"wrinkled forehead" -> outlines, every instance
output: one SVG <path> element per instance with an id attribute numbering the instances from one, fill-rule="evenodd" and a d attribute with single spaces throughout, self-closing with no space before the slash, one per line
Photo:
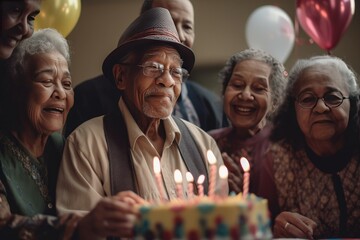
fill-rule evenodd
<path id="1" fill-rule="evenodd" d="M 151 47 L 145 51 L 142 58 L 145 61 L 154 58 L 159 57 L 164 58 L 166 57 L 170 59 L 175 62 L 182 64 L 182 60 L 177 50 L 174 48 L 170 46 L 158 46 L 154 47 Z"/>

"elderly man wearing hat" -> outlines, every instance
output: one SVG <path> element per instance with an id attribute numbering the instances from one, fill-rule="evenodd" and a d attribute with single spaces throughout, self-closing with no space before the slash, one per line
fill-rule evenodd
<path id="1" fill-rule="evenodd" d="M 112 78 L 107 80 L 103 74 L 93 78 L 83 81 L 74 88 L 75 96 L 74 106 L 69 112 L 63 132 L 66 137 L 77 127 L 82 123 L 90 119 L 113 111 L 117 109 L 117 105 L 121 92 L 116 88 Z M 223 113 L 222 101 L 219 96 L 197 82 L 197 79 L 191 78 L 181 84 L 182 90 L 180 95 L 174 108 L 173 115 L 189 121 L 206 131 L 228 126 L 228 122 Z M 192 49 L 195 38 L 195 29 L 194 8 L 191 0 L 144 0 L 141 8 L 140 15 L 151 8 L 160 7 L 168 9 L 176 26 L 180 42 Z"/>
<path id="2" fill-rule="evenodd" d="M 214 140 L 205 132 L 191 123 L 172 116 L 171 114 L 181 91 L 181 83 L 186 80 L 194 64 L 195 57 L 192 50 L 180 43 L 174 23 L 168 10 L 161 8 L 153 8 L 138 17 L 125 31 L 119 40 L 117 48 L 106 57 L 103 64 L 103 73 L 107 78 L 111 78 L 116 82 L 117 88 L 122 91 L 122 96 L 118 104 L 119 112 L 95 118 L 86 122 L 79 127 L 68 137 L 59 174 L 57 190 L 57 207 L 60 212 L 77 211 L 87 211 L 94 207 L 102 197 L 113 195 L 122 191 L 133 191 L 146 200 L 151 201 L 157 201 L 177 198 L 176 185 L 173 174 L 176 169 L 180 170 L 184 176 L 188 170 L 192 173 L 196 182 L 197 178 L 202 174 L 208 179 L 209 164 L 206 157 L 208 149 L 214 153 L 218 166 L 223 164 L 221 154 Z M 153 157 L 159 157 L 161 165 L 161 176 L 164 190 L 159 190 L 153 168 Z M 220 184 L 215 184 L 214 188 L 207 189 L 208 183 L 206 180 L 205 191 L 220 191 Z M 183 196 L 187 196 L 187 183 L 184 177 L 183 186 Z"/>

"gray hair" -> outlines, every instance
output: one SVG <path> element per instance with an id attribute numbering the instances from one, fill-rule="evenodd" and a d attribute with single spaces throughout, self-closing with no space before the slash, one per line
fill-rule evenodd
<path id="1" fill-rule="evenodd" d="M 55 51 L 59 52 L 66 60 L 70 67 L 70 55 L 69 46 L 67 41 L 56 29 L 47 28 L 36 31 L 31 37 L 20 42 L 18 46 L 14 50 L 13 54 L 9 60 L 9 73 L 11 79 L 16 79 L 24 73 L 24 66 L 27 56 L 31 56 L 37 54 L 43 53 L 47 53 Z"/>
<path id="2" fill-rule="evenodd" d="M 331 64 L 339 71 L 343 78 L 348 90 L 349 90 L 350 96 L 356 96 L 359 94 L 359 90 L 356 76 L 352 69 L 340 58 L 333 56 L 326 55 L 322 56 L 315 56 L 308 59 L 301 59 L 296 62 L 292 68 L 289 76 L 287 88 L 286 93 L 292 96 L 294 93 L 294 86 L 299 79 L 302 73 L 308 68 L 313 66 L 317 64 Z"/>
<path id="3" fill-rule="evenodd" d="M 286 83 L 286 77 L 287 73 L 282 63 L 280 62 L 268 53 L 262 50 L 250 48 L 234 54 L 226 63 L 225 65 L 219 73 L 219 81 L 222 82 L 222 94 L 224 94 L 231 77 L 234 69 L 237 64 L 242 61 L 249 60 L 255 60 L 266 64 L 271 67 L 271 72 L 269 78 L 271 98 L 272 100 L 272 108 L 269 112 L 267 116 L 268 120 L 270 118 L 282 100 L 283 93 L 285 89 Z"/>
<path id="4" fill-rule="evenodd" d="M 349 123 L 346 134 L 354 143 L 358 144 L 360 139 L 359 136 L 359 125 L 358 121 L 359 107 L 359 89 L 358 80 L 355 73 L 344 61 L 337 57 L 325 55 L 327 56 L 315 56 L 308 59 L 300 59 L 295 63 L 290 72 L 286 89 L 284 100 L 275 113 L 274 122 L 274 127 L 271 138 L 274 141 L 283 141 L 287 142 L 295 149 L 296 149 L 304 145 L 304 138 L 297 121 L 294 103 L 295 99 L 294 92 L 294 87 L 295 85 L 301 77 L 302 73 L 309 68 L 317 64 L 331 64 L 339 71 L 343 78 L 338 81 L 344 81 L 349 91 L 350 106 Z"/>
<path id="5" fill-rule="evenodd" d="M 7 102 L 12 104 L 7 104 L 1 107 L 5 114 L 2 118 L 2 127 L 10 129 L 15 129 L 19 127 L 19 122 L 22 118 L 21 113 L 24 107 L 23 102 L 24 93 L 28 90 L 25 83 L 25 68 L 29 57 L 38 54 L 58 52 L 65 58 L 69 67 L 70 61 L 70 57 L 69 46 L 65 38 L 60 33 L 53 29 L 48 28 L 37 31 L 29 38 L 22 40 L 14 50 L 12 55 L 6 62 L 5 76 L 1 87 L 1 102 L 3 103 Z"/>

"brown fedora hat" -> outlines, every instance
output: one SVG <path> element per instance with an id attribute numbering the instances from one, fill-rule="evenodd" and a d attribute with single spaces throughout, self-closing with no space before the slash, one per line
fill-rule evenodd
<path id="1" fill-rule="evenodd" d="M 187 69 L 190 72 L 193 67 L 195 60 L 194 52 L 189 48 L 181 43 L 175 26 L 172 18 L 168 10 L 164 8 L 153 8 L 146 11 L 133 21 L 123 33 L 118 42 L 117 48 L 112 51 L 105 59 L 102 66 L 103 74 L 109 79 L 113 79 L 112 69 L 119 59 L 131 51 L 139 46 L 145 46 L 149 44 L 156 43 L 156 44 L 163 43 L 165 45 L 169 45 L 175 48 L 178 52 L 183 61 L 183 68 Z"/>

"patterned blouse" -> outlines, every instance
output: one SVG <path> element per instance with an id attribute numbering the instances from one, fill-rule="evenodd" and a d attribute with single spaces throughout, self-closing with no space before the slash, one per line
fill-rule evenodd
<path id="1" fill-rule="evenodd" d="M 0 136 L 0 239 L 22 239 L 26 240 L 45 239 L 72 239 L 78 221 L 80 217 L 74 214 L 57 217 L 51 215 L 55 215 L 54 192 L 58 166 L 57 162 L 61 157 L 63 141 L 62 137 L 56 134 L 49 137 L 45 150 L 43 158 L 37 159 L 33 157 L 27 151 L 11 134 Z"/>
<path id="2" fill-rule="evenodd" d="M 279 212 L 286 211 L 297 212 L 315 221 L 318 225 L 314 230 L 314 238 L 356 237 L 360 237 L 360 162 L 358 154 L 352 154 L 350 150 L 345 150 L 341 151 L 335 156 L 323 158 L 318 156 L 309 149 L 306 149 L 294 152 L 290 146 L 286 144 L 279 145 L 275 144 L 271 146 L 269 157 L 265 162 L 264 171 L 261 172 L 262 176 L 260 188 L 260 195 L 269 199 L 269 206 L 273 217 L 277 216 Z"/>

